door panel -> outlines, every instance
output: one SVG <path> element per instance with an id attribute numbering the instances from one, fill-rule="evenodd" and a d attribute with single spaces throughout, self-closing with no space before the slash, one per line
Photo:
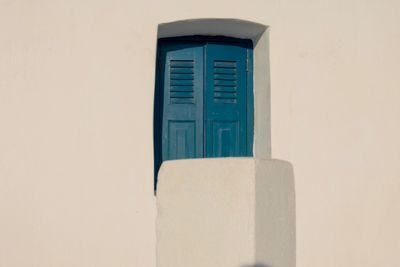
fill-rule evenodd
<path id="1" fill-rule="evenodd" d="M 161 57 L 164 62 L 162 66 L 163 76 L 163 107 L 162 130 L 162 161 L 176 159 L 203 157 L 203 76 L 204 78 L 203 69 L 203 50 L 202 46 L 196 45 L 177 45 L 164 46 L 161 52 Z"/>
<path id="2" fill-rule="evenodd" d="M 196 142 L 195 144 L 196 137 L 195 133 L 196 129 L 196 121 L 168 121 L 168 147 L 167 158 L 171 160 L 175 159 L 194 158 L 196 157 Z"/>
<path id="3" fill-rule="evenodd" d="M 239 155 L 239 125 L 237 121 L 231 122 L 233 121 L 212 121 L 212 137 L 213 157 L 226 157 L 230 156 Z"/>
<path id="4" fill-rule="evenodd" d="M 239 46 L 226 44 L 215 44 L 211 43 L 206 45 L 206 75 L 205 106 L 205 151 L 206 157 L 246 156 L 248 154 L 247 149 L 247 72 L 246 68 L 247 60 L 247 49 Z"/>

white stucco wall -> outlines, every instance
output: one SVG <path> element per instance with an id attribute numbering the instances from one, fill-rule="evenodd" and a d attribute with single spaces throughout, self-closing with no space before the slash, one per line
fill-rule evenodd
<path id="1" fill-rule="evenodd" d="M 163 164 L 159 174 L 159 181 L 157 193 L 157 206 L 158 210 L 156 223 L 157 235 L 157 267 L 218 267 L 222 266 L 243 267 L 295 267 L 295 199 L 293 169 L 290 163 L 274 159 L 264 160 L 252 158 L 214 158 L 206 159 L 174 160 Z"/>
<path id="2" fill-rule="evenodd" d="M 295 167 L 297 218 L 297 261 L 299 267 L 333 267 L 342 266 L 367 267 L 399 265 L 398 252 L 400 248 L 400 165 L 399 86 L 400 52 L 399 1 L 254 1 L 250 2 L 214 1 L 97 1 L 1 0 L 0 8 L 0 267 L 39 266 L 138 266 L 155 267 L 155 199 L 153 195 L 152 130 L 152 113 L 156 32 L 158 24 L 181 19 L 211 17 L 246 19 L 270 26 L 271 93 L 272 99 L 272 156 L 290 161 Z"/>
<path id="3" fill-rule="evenodd" d="M 256 201 L 255 188 L 255 162 L 251 159 L 195 159 L 192 160 L 171 161 L 162 166 L 160 170 L 157 197 L 158 214 L 157 219 L 157 267 L 184 267 L 189 266 L 198 267 L 207 266 L 212 267 L 227 266 L 240 267 L 255 263 L 256 246 L 255 237 L 255 205 Z"/>

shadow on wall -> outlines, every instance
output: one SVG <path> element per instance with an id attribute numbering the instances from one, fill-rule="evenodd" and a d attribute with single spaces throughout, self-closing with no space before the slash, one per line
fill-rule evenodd
<path id="1" fill-rule="evenodd" d="M 272 266 L 264 264 L 258 263 L 250 265 L 245 265 L 241 267 L 272 267 Z"/>

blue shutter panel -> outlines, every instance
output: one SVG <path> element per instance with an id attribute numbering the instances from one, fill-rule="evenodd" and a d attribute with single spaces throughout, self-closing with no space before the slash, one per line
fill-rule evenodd
<path id="1" fill-rule="evenodd" d="M 161 57 L 164 64 L 162 67 L 163 75 L 164 94 L 163 99 L 162 138 L 162 161 L 176 159 L 203 157 L 203 54 L 203 49 L 201 46 L 189 45 L 179 45 L 167 45 L 161 52 Z"/>
<path id="2" fill-rule="evenodd" d="M 216 157 L 245 156 L 252 153 L 248 151 L 247 122 L 247 48 L 228 44 L 215 44 L 211 43 L 206 45 L 206 72 L 205 113 L 205 151 L 206 157 Z"/>

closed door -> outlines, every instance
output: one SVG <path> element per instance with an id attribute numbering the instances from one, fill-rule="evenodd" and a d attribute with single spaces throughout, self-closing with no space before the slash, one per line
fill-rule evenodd
<path id="1" fill-rule="evenodd" d="M 158 66 L 156 92 L 155 125 L 155 153 L 159 160 L 156 164 L 156 170 L 162 161 L 176 159 L 211 157 L 223 157 L 252 156 L 253 128 L 253 100 L 252 77 L 252 50 L 251 43 L 247 41 L 229 39 L 229 41 L 207 40 L 189 40 L 165 40 L 159 42 Z"/>

